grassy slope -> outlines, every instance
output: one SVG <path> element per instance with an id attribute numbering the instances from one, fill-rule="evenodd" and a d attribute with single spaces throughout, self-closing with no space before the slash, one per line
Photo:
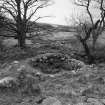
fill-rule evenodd
<path id="1" fill-rule="evenodd" d="M 97 100 L 97 98 L 101 99 L 105 98 L 105 85 L 103 82 L 103 81 L 105 82 L 105 79 L 104 64 L 93 68 L 88 67 L 84 69 L 84 71 L 79 73 L 79 72 L 75 74 L 72 72 L 64 72 L 54 77 L 53 78 L 46 75 L 42 75 L 45 79 L 45 81 L 41 82 L 40 83 L 41 88 L 44 96 L 57 96 L 60 101 L 61 101 L 63 105 L 67 105 L 71 103 L 71 104 L 75 105 L 77 103 L 82 103 L 82 102 L 86 103 L 86 101 L 90 98 Z M 41 44 L 42 42 L 41 47 L 28 48 L 24 51 L 19 50 L 18 48 L 14 48 L 8 49 L 8 52 L 5 52 L 5 51 L 0 54 L 2 59 L 1 60 L 0 58 L 1 62 L 6 63 L 3 67 L 2 70 L 5 71 L 5 66 L 9 65 L 9 63 L 15 60 L 20 60 L 20 64 L 23 65 L 25 65 L 28 71 L 33 71 L 34 69 L 29 66 L 26 61 L 28 61 L 25 59 L 41 54 L 39 53 L 52 52 L 61 52 L 69 54 L 71 53 L 71 48 L 78 50 L 80 50 L 80 43 L 73 37 L 72 36 L 70 40 L 68 39 L 64 40 L 64 38 L 60 37 L 60 40 L 61 42 L 61 38 L 65 43 L 65 48 L 64 50 L 61 46 L 61 49 L 52 49 L 50 45 L 50 47 L 46 46 L 45 47 L 41 40 L 37 41 Z M 29 97 L 31 96 L 23 97 L 16 94 L 7 93 L 5 94 L 1 94 L 0 97 L 0 105 L 32 105 L 36 103 L 36 100 L 40 100 L 38 99 L 42 96 Z M 48 41 L 44 41 L 45 45 L 48 45 L 52 43 Z M 103 38 L 99 40 L 101 41 L 99 42 L 104 42 Z M 58 34 L 54 35 L 57 36 L 59 39 L 58 35 L 60 34 L 58 33 Z M 66 33 L 60 33 L 61 34 L 63 35 Z M 54 43 L 55 43 L 55 41 L 51 41 Z M 103 50 L 102 48 L 102 52 L 103 54 Z M 68 48 L 69 46 L 70 50 Z M 88 105 L 93 105 L 91 104 L 90 104 Z"/>

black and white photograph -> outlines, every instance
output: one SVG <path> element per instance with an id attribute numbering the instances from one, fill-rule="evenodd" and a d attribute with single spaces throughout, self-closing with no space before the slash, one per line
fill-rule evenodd
<path id="1" fill-rule="evenodd" d="M 105 105 L 105 0 L 0 0 L 0 105 Z"/>

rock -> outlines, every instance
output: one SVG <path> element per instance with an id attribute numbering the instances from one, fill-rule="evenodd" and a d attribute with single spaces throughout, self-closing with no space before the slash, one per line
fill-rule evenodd
<path id="1" fill-rule="evenodd" d="M 13 64 L 19 64 L 19 61 L 14 61 Z"/>
<path id="2" fill-rule="evenodd" d="M 4 78 L 0 80 L 0 91 L 3 92 L 12 91 L 13 92 L 17 91 L 18 82 L 16 78 L 10 77 L 4 77 Z"/>
<path id="3" fill-rule="evenodd" d="M 61 103 L 57 98 L 53 97 L 49 97 L 45 99 L 42 103 L 42 105 L 63 105 Z"/>
<path id="4" fill-rule="evenodd" d="M 4 77 L 4 78 L 0 80 L 0 85 L 8 85 L 12 80 L 15 84 L 16 82 L 16 78 L 10 77 Z"/>
<path id="5" fill-rule="evenodd" d="M 69 60 L 78 64 L 78 66 L 84 67 L 85 65 L 85 63 L 79 60 L 75 59 L 71 59 Z"/>
<path id="6" fill-rule="evenodd" d="M 48 75 L 52 78 L 54 78 L 56 76 L 54 75 Z"/>
<path id="7" fill-rule="evenodd" d="M 69 59 L 69 65 L 71 65 L 71 69 L 75 71 L 75 73 L 79 72 L 83 72 L 84 71 L 86 66 L 85 63 L 79 60 L 73 59 Z"/>
<path id="8" fill-rule="evenodd" d="M 21 65 L 17 70 L 18 72 L 24 70 L 25 70 L 25 65 Z"/>

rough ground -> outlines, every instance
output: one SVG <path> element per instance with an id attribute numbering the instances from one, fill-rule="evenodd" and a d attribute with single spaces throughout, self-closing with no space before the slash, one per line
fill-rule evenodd
<path id="1" fill-rule="evenodd" d="M 2 78 L 10 76 L 11 77 L 15 77 L 17 71 L 23 67 L 26 71 L 30 73 L 37 74 L 39 81 L 37 84 L 40 86 L 41 92 L 42 93 L 32 96 L 34 95 L 25 95 L 25 96 L 20 94 L 8 92 L 9 93 L 4 92 L 0 92 L 0 105 L 105 105 L 105 64 L 95 65 L 85 65 L 83 69 L 76 71 L 75 70 L 69 71 L 63 71 L 59 73 L 51 75 L 42 73 L 35 69 L 31 67 L 28 63 L 29 58 L 28 60 L 18 62 L 16 61 L 11 63 L 7 65 L 2 68 L 0 74 L 2 75 L 0 76 L 2 80 Z"/>
<path id="2" fill-rule="evenodd" d="M 37 43 L 29 49 L 25 51 L 21 51 L 20 49 L 16 48 L 9 48 L 9 50 L 5 50 L 8 52 L 0 52 L 0 64 L 1 62 L 0 69 L 0 87 L 2 86 L 1 84 L 3 80 L 1 80 L 6 78 L 4 77 L 10 77 L 15 78 L 20 70 L 23 69 L 33 78 L 35 78 L 36 82 L 34 85 L 39 87 L 41 91 L 39 93 L 35 94 L 21 94 L 21 92 L 14 92 L 8 91 L 7 93 L 4 89 L 4 91 L 0 91 L 0 105 L 105 105 L 105 63 L 99 63 L 96 65 L 85 65 L 82 69 L 76 70 L 76 69 L 68 71 L 62 70 L 61 72 L 54 74 L 47 74 L 43 73 L 29 65 L 28 61 L 31 57 L 36 56 L 40 54 L 52 52 L 56 53 L 57 52 L 69 54 L 71 55 L 72 52 L 70 48 L 70 51 L 69 48 L 73 47 L 77 49 L 77 45 L 79 46 L 78 50 L 80 47 L 77 42 L 78 41 L 72 40 L 68 40 L 60 42 L 60 41 L 53 42 L 46 42 L 46 41 L 42 43 L 42 39 L 39 44 L 39 39 Z M 104 51 L 101 55 L 102 55 L 103 58 Z M 72 45 L 68 44 L 72 42 Z M 18 62 L 14 60 L 18 60 L 20 62 Z M 65 44 L 64 45 L 64 46 L 61 45 Z"/>

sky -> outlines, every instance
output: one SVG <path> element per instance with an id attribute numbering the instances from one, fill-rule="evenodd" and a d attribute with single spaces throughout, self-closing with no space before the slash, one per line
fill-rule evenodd
<path id="1" fill-rule="evenodd" d="M 76 10 L 77 9 L 79 9 L 73 4 L 72 0 L 53 0 L 54 3 L 52 3 L 54 4 L 46 8 L 44 8 L 41 10 L 40 11 L 40 15 L 43 16 L 50 16 L 52 17 L 47 17 L 39 20 L 39 22 L 49 23 L 53 24 L 57 24 L 66 25 L 70 23 L 71 24 L 70 20 L 68 23 L 67 19 L 68 21 L 68 17 L 70 19 Z"/>
<path id="2" fill-rule="evenodd" d="M 53 4 L 49 6 L 44 8 L 38 9 L 37 13 L 35 13 L 35 14 L 31 20 L 35 21 L 34 20 L 37 18 L 35 17 L 39 17 L 50 16 L 48 17 L 42 18 L 36 22 L 50 23 L 51 24 L 67 25 L 74 25 L 75 21 L 76 18 L 87 19 L 86 14 L 86 12 L 84 8 L 82 7 L 77 6 L 74 4 L 74 0 L 52 0 Z M 93 12 L 93 16 L 97 19 L 97 15 L 98 17 L 97 13 L 100 13 L 98 12 L 95 10 L 96 11 L 91 11 Z"/>
<path id="3" fill-rule="evenodd" d="M 75 3 L 71 2 L 75 0 L 52 0 L 53 4 L 47 7 L 40 9 L 39 8 L 37 13 L 34 13 L 36 14 L 32 17 L 31 21 L 32 19 L 33 21 L 37 18 L 35 17 L 39 17 L 50 16 L 48 17 L 42 18 L 39 20 L 38 21 L 38 22 L 49 23 L 54 24 L 65 25 L 72 24 L 72 20 L 70 20 L 74 17 L 72 16 L 75 15 L 74 13 L 78 14 L 80 10 L 80 8 L 79 8 L 75 5 L 73 4 Z M 8 16 L 11 18 L 11 17 L 9 14 Z M 77 12 L 78 10 L 78 13 Z"/>
<path id="4" fill-rule="evenodd" d="M 53 24 L 68 25 L 72 25 L 74 24 L 73 20 L 76 16 L 78 19 L 78 17 L 82 19 L 83 18 L 85 17 L 86 20 L 86 14 L 83 13 L 86 13 L 85 9 L 82 7 L 76 6 L 73 1 L 75 0 L 53 0 L 54 4 L 53 2 L 53 6 L 52 4 L 51 6 L 41 9 L 40 12 L 38 12 L 40 16 L 50 16 L 52 17 L 48 17 L 40 19 L 39 22 L 49 23 Z M 99 10 L 97 13 L 97 9 L 95 9 L 95 11 L 91 9 L 91 11 L 95 19 L 96 17 L 96 20 L 98 15 L 96 14 L 99 13 Z"/>

